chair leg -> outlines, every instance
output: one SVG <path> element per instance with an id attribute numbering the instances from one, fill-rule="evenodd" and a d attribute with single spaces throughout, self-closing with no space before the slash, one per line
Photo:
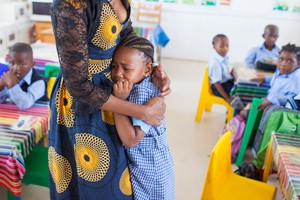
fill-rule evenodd
<path id="1" fill-rule="evenodd" d="M 8 189 L 7 191 L 7 200 L 21 200 L 21 196 L 14 196 Z"/>
<path id="2" fill-rule="evenodd" d="M 228 111 L 227 116 L 227 122 L 228 124 L 233 117 L 234 115 L 234 109 L 232 108 L 228 108 L 228 109 L 227 113 Z"/>
<path id="3" fill-rule="evenodd" d="M 204 109 L 204 102 L 205 101 L 201 100 L 201 96 L 198 103 L 197 111 L 195 119 L 196 122 L 200 122 L 202 118 L 202 114 Z"/>
<path id="4" fill-rule="evenodd" d="M 263 182 L 267 182 L 268 177 L 270 173 L 271 168 L 273 159 L 272 150 L 273 141 L 273 137 L 271 135 L 271 138 L 267 151 L 265 159 L 263 174 L 262 180 Z"/>
<path id="5" fill-rule="evenodd" d="M 206 111 L 210 112 L 212 108 L 212 103 L 209 103 L 209 102 L 205 104 L 205 111 Z"/>

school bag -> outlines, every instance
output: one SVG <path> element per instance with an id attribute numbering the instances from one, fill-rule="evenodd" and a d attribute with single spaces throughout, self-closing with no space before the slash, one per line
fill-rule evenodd
<path id="1" fill-rule="evenodd" d="M 234 163 L 235 161 L 241 145 L 242 139 L 243 134 L 245 126 L 245 120 L 239 115 L 237 115 L 231 119 L 229 123 L 227 123 L 225 129 L 223 130 L 223 134 L 224 133 L 228 131 L 232 132 L 231 145 L 231 162 Z"/>
<path id="2" fill-rule="evenodd" d="M 271 132 L 273 131 L 284 134 L 300 134 L 300 111 L 290 109 L 280 106 L 276 105 L 272 105 L 267 107 L 264 112 L 257 132 L 255 138 L 253 147 L 253 151 L 256 155 L 253 162 L 257 167 L 262 167 L 264 163 L 265 156 L 271 136 Z"/>

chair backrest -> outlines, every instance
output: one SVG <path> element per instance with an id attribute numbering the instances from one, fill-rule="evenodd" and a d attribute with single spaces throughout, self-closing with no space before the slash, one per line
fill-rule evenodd
<path id="1" fill-rule="evenodd" d="M 211 87 L 209 76 L 208 69 L 208 67 L 205 67 L 204 72 L 203 82 L 203 86 L 207 91 L 210 95 L 214 95 L 213 94 Z"/>
<path id="2" fill-rule="evenodd" d="M 138 2 L 137 13 L 137 21 L 146 23 L 155 24 L 160 24 L 161 18 L 162 7 L 162 3 L 148 2 Z"/>
<path id="3" fill-rule="evenodd" d="M 214 147 L 210 156 L 210 158 L 205 181 L 202 193 L 202 198 L 200 199 L 211 199 L 211 200 L 215 199 L 214 194 L 218 194 L 218 190 L 222 187 L 226 180 L 229 174 L 232 173 L 231 164 L 231 137 L 232 133 L 228 131 L 224 134 L 222 136 Z M 205 198 L 203 198 L 204 196 L 205 194 Z"/>
<path id="4" fill-rule="evenodd" d="M 47 83 L 47 94 L 48 98 L 50 98 L 54 83 L 56 79 L 56 77 L 50 77 Z"/>

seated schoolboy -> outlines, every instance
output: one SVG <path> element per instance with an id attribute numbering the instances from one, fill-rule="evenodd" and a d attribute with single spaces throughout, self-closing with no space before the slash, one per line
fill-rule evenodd
<path id="1" fill-rule="evenodd" d="M 257 77 L 259 78 L 252 79 L 252 81 L 256 81 L 260 84 L 266 82 L 270 82 L 270 88 L 268 91 L 266 98 L 262 99 L 265 100 L 257 107 L 262 111 L 268 106 L 273 104 L 278 105 L 285 106 L 288 101 L 288 99 L 292 98 L 300 92 L 300 48 L 293 44 L 287 44 L 282 47 L 277 63 L 277 69 L 273 76 Z M 241 114 L 244 118 L 248 118 L 245 110 L 242 110 Z"/>
<path id="2" fill-rule="evenodd" d="M 215 51 L 213 53 L 211 59 L 210 59 L 208 64 L 209 72 L 210 84 L 211 82 L 212 91 L 215 95 L 224 98 L 229 104 L 232 100 L 232 99 L 229 94 L 234 84 L 233 81 L 233 77 L 230 73 L 229 66 L 229 60 L 227 54 L 227 53 L 229 49 L 229 42 L 228 37 L 222 34 L 217 34 L 213 39 L 212 44 Z"/>
<path id="3" fill-rule="evenodd" d="M 261 45 L 257 47 L 252 48 L 248 53 L 248 54 L 245 60 L 246 64 L 255 65 L 256 65 L 258 61 L 267 60 L 268 62 L 275 63 L 278 58 L 279 53 L 280 49 L 275 44 L 278 37 L 279 31 L 278 27 L 275 25 L 270 24 L 265 27 L 264 32 L 262 36 L 264 39 L 264 43 Z"/>
<path id="4" fill-rule="evenodd" d="M 46 83 L 41 76 L 39 76 L 35 69 L 33 69 L 34 64 L 33 57 L 33 53 L 32 49 L 30 45 L 25 43 L 16 43 L 10 48 L 9 53 L 8 59 L 9 63 L 9 70 L 3 74 L 0 80 L 0 104 L 10 98 L 20 109 L 24 110 L 30 108 L 37 100 L 48 101 L 46 90 Z"/>

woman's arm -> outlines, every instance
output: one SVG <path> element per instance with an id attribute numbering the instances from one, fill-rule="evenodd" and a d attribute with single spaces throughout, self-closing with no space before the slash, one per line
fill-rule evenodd
<path id="1" fill-rule="evenodd" d="M 80 1 L 76 3 L 72 1 L 60 0 L 55 0 L 52 5 L 52 21 L 56 42 L 56 44 L 61 70 L 65 84 L 71 96 L 74 97 L 75 113 L 86 111 L 93 112 L 101 107 L 109 98 L 111 91 L 110 89 L 103 86 L 96 86 L 88 78 L 88 28 L 99 25 L 96 23 L 92 23 L 96 20 L 88 19 L 93 16 L 88 14 L 88 10 L 94 11 L 95 8 L 91 5 L 94 1 Z"/>

